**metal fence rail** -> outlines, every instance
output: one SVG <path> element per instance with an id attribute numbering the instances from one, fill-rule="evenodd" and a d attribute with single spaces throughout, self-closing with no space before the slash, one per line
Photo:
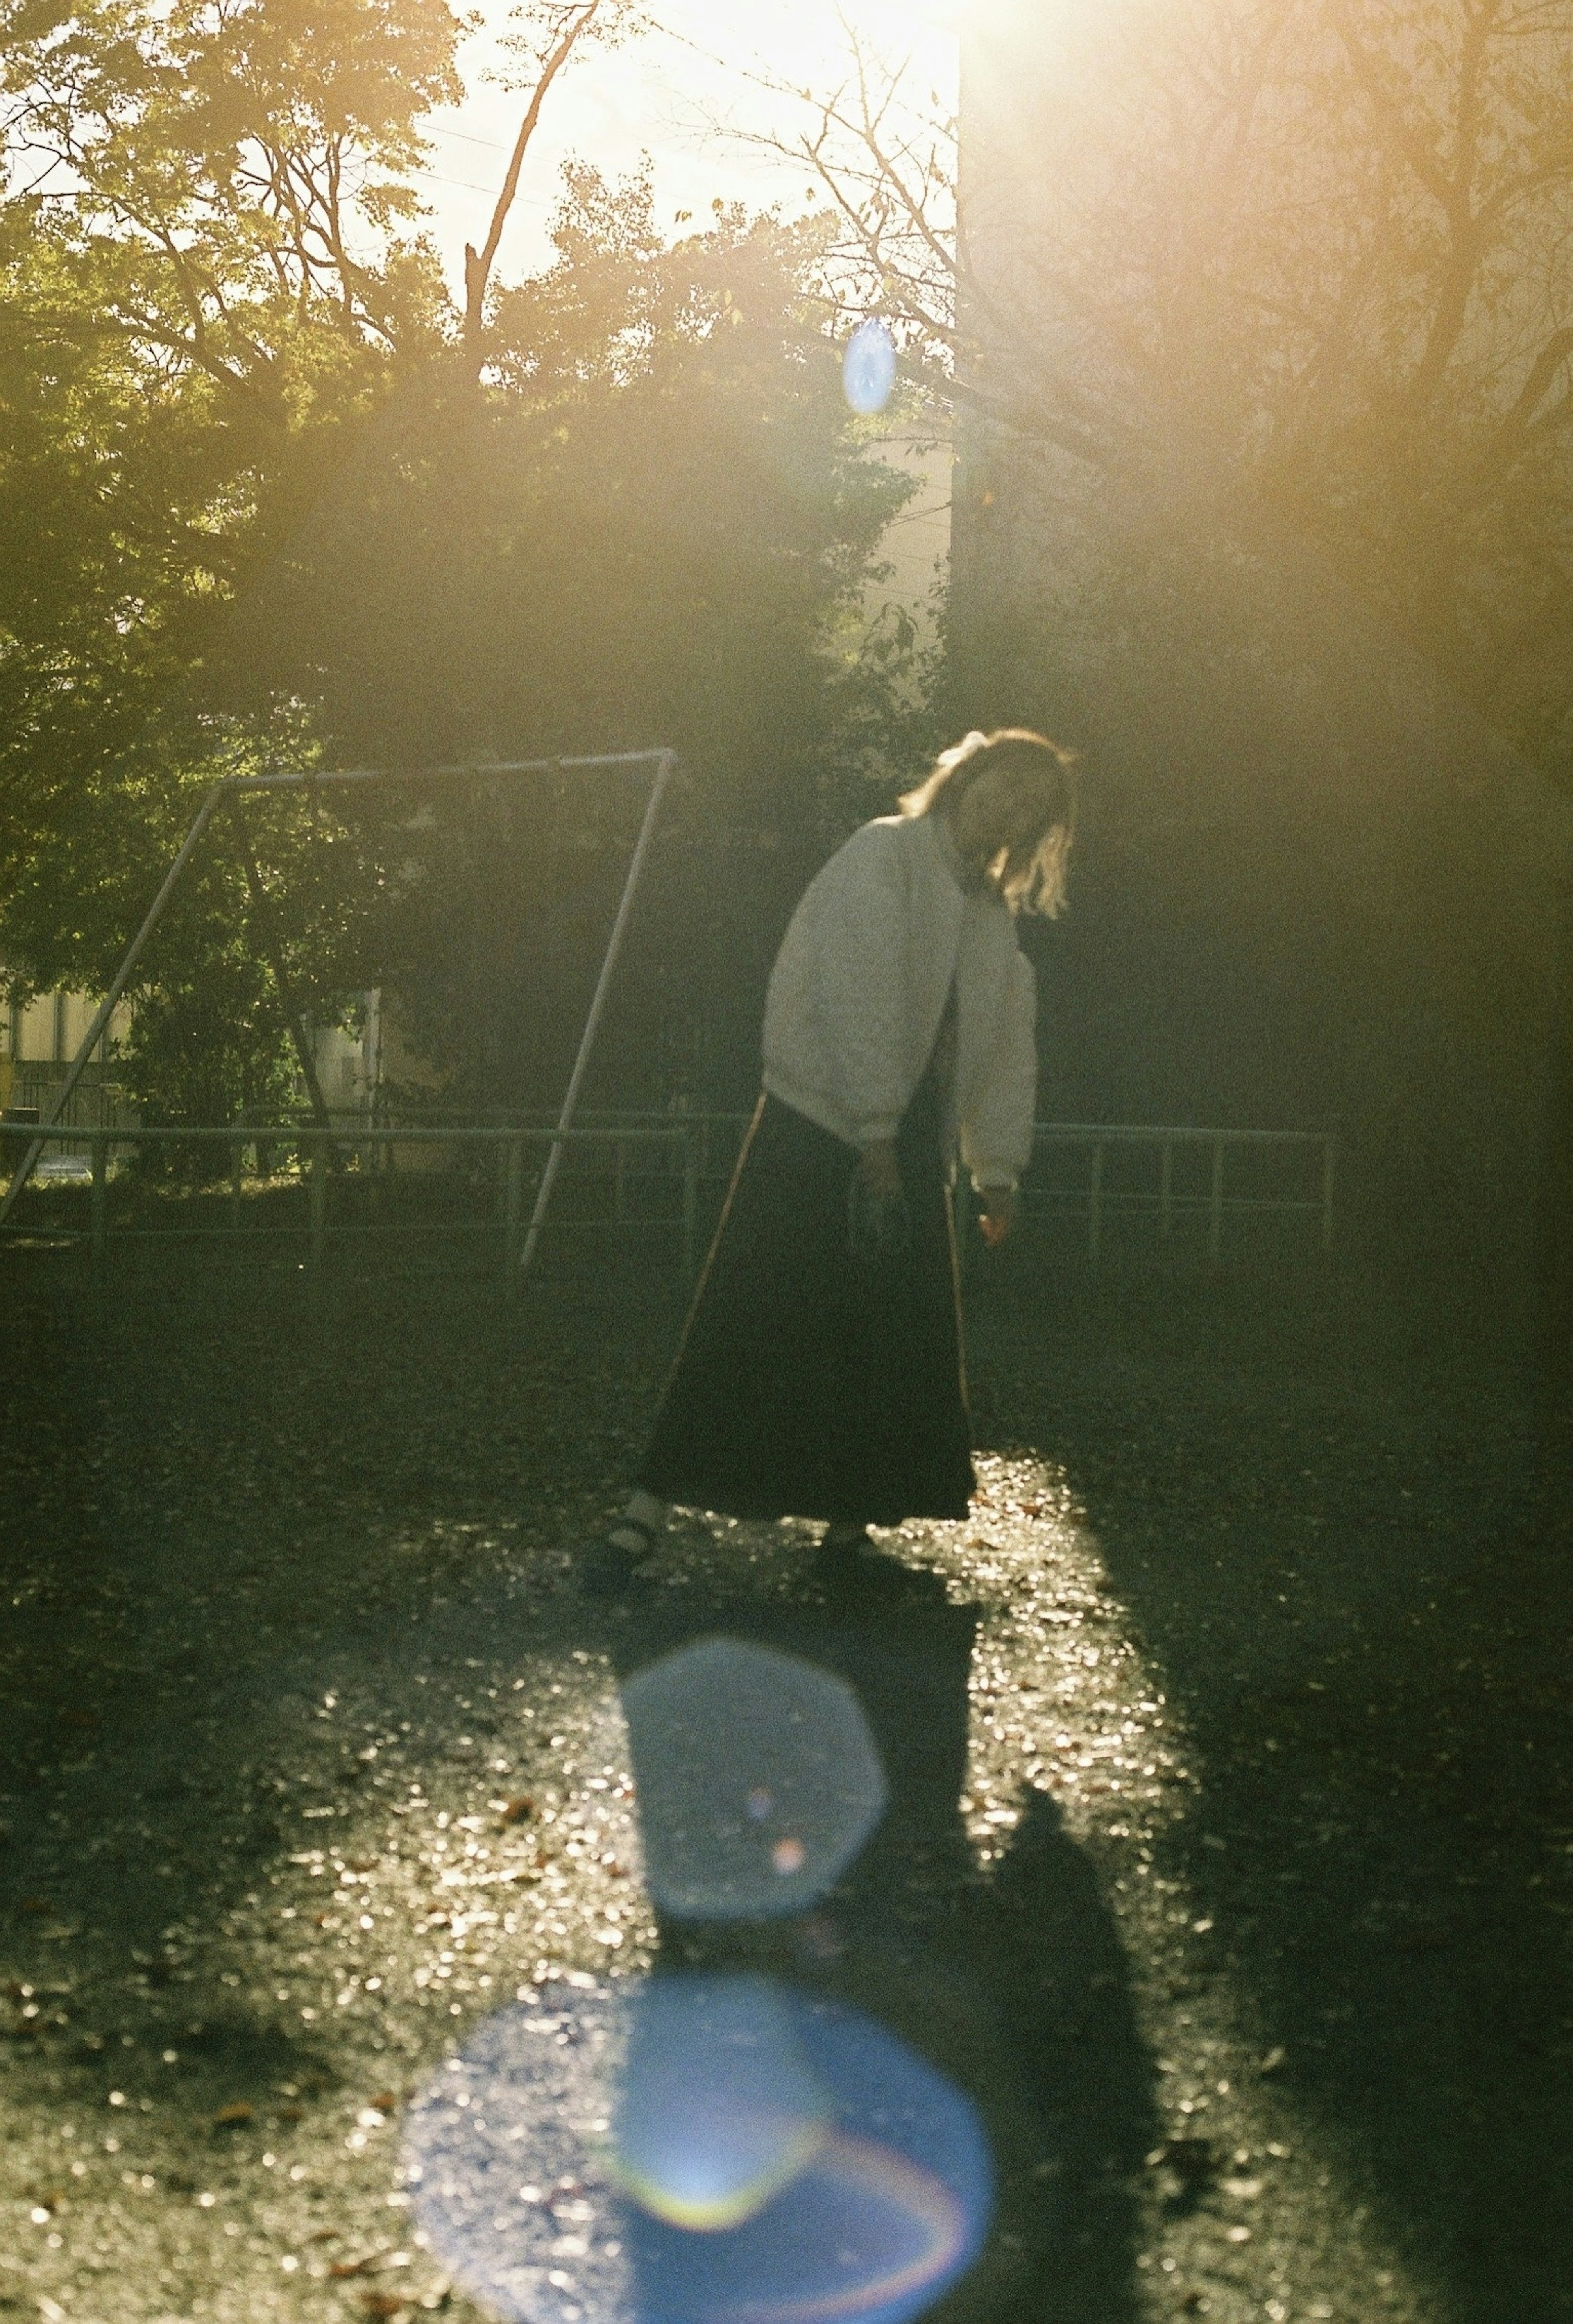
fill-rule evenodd
<path id="1" fill-rule="evenodd" d="M 668 1119 L 612 1129 L 600 1126 L 563 1128 L 557 1123 L 433 1129 L 355 1123 L 327 1127 L 295 1123 L 221 1128 L 121 1128 L 86 1134 L 79 1129 L 0 1123 L 0 1154 L 16 1144 L 87 1147 L 89 1155 L 87 1242 L 96 1263 L 104 1259 L 110 1240 L 184 1240 L 276 1235 L 272 1227 L 249 1228 L 241 1222 L 248 1153 L 256 1176 L 262 1155 L 271 1149 L 292 1150 L 299 1158 L 307 1197 L 308 1262 L 314 1269 L 323 1263 L 330 1229 L 329 1187 L 337 1166 L 380 1153 L 385 1164 L 400 1148 L 467 1149 L 490 1155 L 501 1196 L 495 1225 L 500 1263 L 509 1283 L 517 1279 L 524 1240 L 524 1203 L 528 1182 L 538 1190 L 543 1172 L 527 1173 L 527 1152 L 605 1148 L 666 1147 L 678 1156 L 681 1194 L 678 1218 L 660 1222 L 678 1227 L 685 1277 L 692 1278 L 696 1262 L 698 1191 L 693 1140 L 682 1125 Z M 111 1227 L 108 1195 L 112 1165 L 120 1155 L 151 1148 L 189 1148 L 215 1146 L 228 1155 L 231 1203 L 224 1226 Z M 334 1240 L 460 1232 L 475 1222 L 446 1221 L 403 1226 L 333 1224 Z M 36 1223 L 11 1221 L 0 1234 L 0 1242 L 37 1233 Z M 36 1199 L 41 1208 L 50 1199 L 41 1188 Z"/>
<path id="2" fill-rule="evenodd" d="M 1271 1213 L 1315 1218 L 1323 1252 L 1333 1250 L 1338 1141 L 1338 1133 L 1164 1126 L 1040 1124 L 1035 1127 L 1036 1149 L 1086 1149 L 1090 1158 L 1083 1204 L 1089 1258 L 1099 1259 L 1107 1220 L 1117 1212 L 1144 1212 L 1154 1217 L 1161 1240 L 1168 1240 L 1180 1216 L 1205 1214 L 1209 1258 L 1220 1258 L 1225 1215 Z M 1226 1191 L 1226 1161 L 1231 1150 L 1240 1154 L 1276 1152 L 1302 1157 L 1312 1165 L 1311 1191 L 1264 1194 Z M 1137 1190 L 1110 1188 L 1106 1169 L 1111 1149 L 1149 1153 L 1156 1162 L 1156 1182 Z M 1208 1182 L 1200 1194 L 1176 1190 L 1175 1156 L 1191 1152 L 1206 1159 Z M 1027 1211 L 1035 1205 L 1029 1176 Z"/>
<path id="3" fill-rule="evenodd" d="M 307 1264 L 319 1268 L 331 1240 L 490 1233 L 508 1279 L 517 1277 L 528 1193 L 538 1190 L 542 1170 L 529 1160 L 557 1140 L 582 1178 L 592 1165 L 611 1185 L 611 1219 L 565 1222 L 568 1227 L 641 1225 L 676 1233 L 685 1280 L 695 1276 L 704 1196 L 729 1179 L 750 1116 L 727 1111 L 584 1111 L 567 1132 L 552 1117 L 400 1124 L 339 1112 L 327 1126 L 307 1120 L 183 1130 L 0 1123 L 0 1164 L 23 1142 L 42 1141 L 61 1156 L 87 1155 L 78 1166 L 88 1210 L 86 1232 L 61 1215 L 59 1179 L 36 1189 L 29 1218 L 8 1221 L 0 1240 L 45 1231 L 87 1244 L 97 1262 L 112 1241 L 280 1236 L 286 1229 L 244 1223 L 246 1179 L 277 1187 L 272 1154 L 293 1156 L 305 1190 Z M 1322 1251 L 1333 1249 L 1338 1142 L 1336 1133 L 1163 1126 L 1040 1123 L 1019 1209 L 1026 1229 L 1067 1216 L 1081 1224 L 1088 1259 L 1098 1262 L 1113 1220 L 1151 1221 L 1161 1246 L 1183 1224 L 1203 1223 L 1209 1259 L 1220 1259 L 1226 1222 L 1250 1215 L 1300 1217 L 1314 1223 Z M 141 1149 L 207 1145 L 225 1153 L 230 1196 L 221 1223 L 147 1227 L 112 1221 L 108 1192 L 115 1162 Z M 482 1159 L 496 1194 L 491 1218 L 351 1222 L 330 1189 L 362 1184 L 373 1202 L 381 1186 L 401 1176 L 427 1176 L 412 1158 L 428 1155 L 439 1163 Z M 1289 1162 L 1291 1181 L 1266 1192 L 1240 1186 L 1237 1165 L 1247 1155 Z M 655 1179 L 677 1194 L 675 1212 L 652 1212 L 638 1203 L 635 1189 Z M 1053 1182 L 1056 1157 L 1085 1154 L 1085 1176 L 1071 1186 Z M 1109 1162 L 1116 1156 L 1138 1157 L 1136 1184 L 1115 1184 Z"/>
<path id="4" fill-rule="evenodd" d="M 20 1058 L 14 1060 L 14 1079 L 3 1120 L 18 1126 L 28 1126 L 35 1120 L 51 1120 L 61 1128 L 81 1130 L 135 1125 L 136 1115 L 122 1084 L 106 1073 L 90 1069 L 84 1073 L 62 1106 L 58 1103 L 67 1068 L 60 1061 Z"/>
<path id="5" fill-rule="evenodd" d="M 652 783 L 558 1120 L 562 1131 L 573 1122 L 660 804 L 676 766 L 676 753 L 664 746 L 650 749 L 516 761 L 492 761 L 410 770 L 373 769 L 280 770 L 221 777 L 211 785 L 136 932 L 133 936 L 58 1087 L 41 1130 L 62 1121 L 97 1052 L 100 1059 L 113 1015 L 152 935 L 218 809 L 260 793 L 290 793 L 314 801 L 330 788 L 459 781 L 654 767 Z M 536 1187 L 534 1208 L 518 1259 L 521 1270 L 528 1266 L 541 1230 L 557 1174 L 567 1148 L 564 1138 L 553 1140 Z M 8 1220 L 51 1139 L 39 1134 L 28 1141 L 0 1200 L 0 1229 Z M 314 1083 L 311 1065 L 302 1046 L 300 1061 L 308 1086 Z"/>
<path id="6" fill-rule="evenodd" d="M 1020 1217 L 1025 1224 L 1071 1213 L 1084 1221 L 1088 1257 L 1096 1263 L 1102 1252 L 1106 1227 L 1115 1216 L 1149 1216 L 1155 1223 L 1161 1242 L 1172 1240 L 1177 1222 L 1203 1216 L 1209 1258 L 1220 1258 L 1225 1219 L 1271 1213 L 1315 1221 L 1322 1251 L 1333 1250 L 1339 1138 L 1338 1132 L 1184 1126 L 1038 1122 L 1035 1127 L 1035 1154 L 1022 1189 Z M 609 1126 L 681 1122 L 697 1147 L 696 1174 L 703 1185 L 729 1178 L 751 1114 L 728 1111 L 602 1111 L 583 1108 L 580 1120 Z M 1227 1165 L 1229 1153 L 1281 1156 L 1304 1166 L 1290 1188 L 1263 1194 L 1229 1187 Z M 1053 1153 L 1081 1150 L 1089 1156 L 1085 1186 L 1063 1193 L 1046 1185 L 1046 1165 Z M 1150 1184 L 1134 1188 L 1111 1185 L 1108 1166 L 1111 1150 L 1151 1156 L 1154 1169 Z M 1199 1193 L 1176 1185 L 1176 1156 L 1195 1155 L 1206 1163 L 1205 1185 Z"/>

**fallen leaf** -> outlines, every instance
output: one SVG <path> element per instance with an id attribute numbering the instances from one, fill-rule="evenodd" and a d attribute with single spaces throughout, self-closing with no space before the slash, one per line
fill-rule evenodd
<path id="1" fill-rule="evenodd" d="M 254 2109 L 251 2104 L 238 2100 L 223 2107 L 214 2116 L 215 2127 L 228 2127 L 236 2126 L 251 2122 L 254 2116 Z"/>
<path id="2" fill-rule="evenodd" d="M 373 2291 L 363 2294 L 362 2305 L 363 2312 L 369 2317 L 380 2319 L 390 2319 L 408 2314 L 409 2300 L 387 2292 Z"/>
<path id="3" fill-rule="evenodd" d="M 506 1800 L 500 1814 L 500 1821 L 506 1826 L 535 1815 L 536 1804 L 532 1797 L 526 1795 L 519 1795 Z"/>
<path id="4" fill-rule="evenodd" d="M 400 2103 L 400 2095 L 391 2091 L 385 2091 L 373 2097 L 367 2103 L 386 2116 L 395 2111 Z"/>
<path id="5" fill-rule="evenodd" d="M 358 2259 L 335 2262 L 329 2264 L 328 2274 L 331 2279 L 349 2279 L 373 2272 L 378 2264 L 374 2255 L 367 2255 Z"/>

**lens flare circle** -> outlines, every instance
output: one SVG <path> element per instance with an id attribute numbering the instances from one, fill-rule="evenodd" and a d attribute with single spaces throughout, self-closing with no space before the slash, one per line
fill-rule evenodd
<path id="1" fill-rule="evenodd" d="M 848 2230 L 860 2237 L 861 2256 L 873 2264 L 869 2276 L 850 2286 L 805 2290 L 776 2301 L 734 2301 L 726 2311 L 729 2324 L 837 2324 L 837 2319 L 913 2316 L 933 2301 L 971 2256 L 975 2247 L 969 2220 L 959 2198 L 942 2180 L 885 2146 L 832 2133 L 815 2159 L 815 2172 L 824 2182 L 819 2222 L 843 2252 Z M 832 2205 L 851 2215 L 837 2237 L 830 2217 Z"/>
<path id="2" fill-rule="evenodd" d="M 870 417 L 884 410 L 894 387 L 897 355 L 888 327 L 878 318 L 870 318 L 858 327 L 846 346 L 842 366 L 843 392 L 850 407 L 859 414 Z"/>
<path id="3" fill-rule="evenodd" d="M 984 2134 L 970 2101 L 892 2033 L 860 2013 L 760 1978 L 676 1975 L 551 1995 L 493 2016 L 417 2099 L 407 2120 L 403 2169 L 421 2228 L 454 2277 L 510 2324 L 906 2324 L 934 2301 L 976 2257 L 992 2207 L 992 2170 Z"/>
<path id="4" fill-rule="evenodd" d="M 877 1747 L 857 1696 L 840 1678 L 775 1648 L 719 1637 L 685 1647 L 638 1672 L 621 1689 L 649 1888 L 658 1906 L 669 1916 L 696 1919 L 753 1919 L 800 1913 L 823 1895 L 862 1847 L 884 1812 L 888 1789 Z"/>
<path id="5" fill-rule="evenodd" d="M 785 1996 L 763 1976 L 653 1978 L 630 2001 L 622 2082 L 612 2121 L 611 2175 L 650 2215 L 693 2232 L 717 2232 L 743 2223 L 800 2174 L 830 2135 L 832 2100 L 804 2056 Z"/>

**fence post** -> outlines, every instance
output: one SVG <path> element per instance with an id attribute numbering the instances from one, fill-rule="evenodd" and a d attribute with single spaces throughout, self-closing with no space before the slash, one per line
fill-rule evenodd
<path id="1" fill-rule="evenodd" d="M 1331 1253 L 1334 1242 L 1334 1202 L 1336 1168 L 1338 1140 L 1336 1134 L 1330 1134 L 1324 1140 L 1323 1150 L 1321 1222 L 1321 1246 L 1324 1253 Z"/>
<path id="2" fill-rule="evenodd" d="M 506 1150 L 506 1175 L 504 1216 L 504 1261 L 507 1289 L 511 1293 L 517 1268 L 522 1207 L 524 1139 L 517 1133 L 509 1139 Z"/>
<path id="3" fill-rule="evenodd" d="M 692 1290 L 697 1274 L 697 1214 L 699 1176 L 699 1152 L 694 1124 L 685 1123 L 684 1129 L 684 1156 L 682 1208 L 682 1266 L 685 1289 Z"/>
<path id="4" fill-rule="evenodd" d="M 1210 1259 L 1216 1261 L 1220 1258 L 1225 1140 L 1220 1134 L 1213 1141 L 1208 1245 Z"/>
<path id="5" fill-rule="evenodd" d="M 313 1137 L 310 1143 L 309 1185 L 309 1240 L 308 1262 L 313 1273 L 319 1269 L 323 1262 L 327 1224 L 327 1161 L 321 1139 Z"/>
<path id="6" fill-rule="evenodd" d="M 1089 1209 L 1089 1258 L 1095 1265 L 1100 1257 L 1102 1218 L 1102 1190 L 1104 1148 L 1102 1141 L 1096 1141 L 1093 1146 L 1090 1185 Z"/>
<path id="7" fill-rule="evenodd" d="M 1163 1141 L 1161 1153 L 1160 1210 L 1160 1233 L 1165 1240 L 1172 1235 L 1173 1213 L 1173 1141 L 1166 1137 Z"/>
<path id="8" fill-rule="evenodd" d="M 386 1139 L 378 1137 L 378 1130 L 386 1125 L 378 1122 L 374 1103 L 367 1111 L 364 1171 L 367 1182 L 363 1199 L 370 1226 L 375 1229 L 382 1225 L 384 1205 L 383 1181 L 387 1174 L 390 1149 Z"/>
<path id="9" fill-rule="evenodd" d="M 91 1142 L 91 1158 L 92 1173 L 90 1234 L 92 1260 L 95 1266 L 100 1265 L 105 1258 L 107 1227 L 106 1204 L 107 1185 L 107 1139 L 102 1136 L 96 1136 Z"/>

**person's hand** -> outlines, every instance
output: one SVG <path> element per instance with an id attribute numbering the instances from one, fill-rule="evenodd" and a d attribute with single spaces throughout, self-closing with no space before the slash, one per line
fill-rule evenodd
<path id="1" fill-rule="evenodd" d="M 1016 1195 L 1013 1188 L 1000 1186 L 980 1189 L 980 1227 L 985 1243 L 990 1248 L 998 1247 L 1010 1232 L 1016 1212 Z"/>
<path id="2" fill-rule="evenodd" d="M 859 1167 L 860 1176 L 869 1193 L 878 1197 L 889 1197 L 901 1194 L 902 1185 L 895 1141 L 882 1140 L 870 1143 L 863 1148 Z"/>

